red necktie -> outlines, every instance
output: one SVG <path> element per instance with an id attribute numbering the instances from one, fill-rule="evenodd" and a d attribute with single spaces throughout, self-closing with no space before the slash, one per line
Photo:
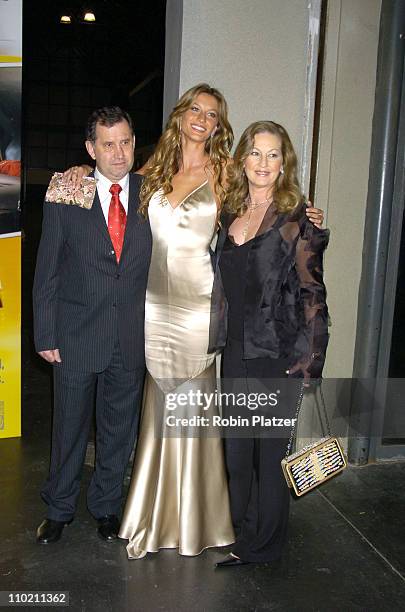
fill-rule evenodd
<path id="1" fill-rule="evenodd" d="M 109 191 L 112 195 L 109 209 L 108 220 L 108 230 L 115 252 L 117 263 L 119 263 L 122 251 L 123 244 L 126 224 L 126 215 L 125 210 L 119 198 L 119 194 L 123 188 L 118 184 L 112 184 Z"/>

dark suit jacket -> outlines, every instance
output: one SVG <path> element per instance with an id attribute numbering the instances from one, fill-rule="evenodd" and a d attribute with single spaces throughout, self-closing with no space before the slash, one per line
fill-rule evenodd
<path id="1" fill-rule="evenodd" d="M 251 240 L 247 263 L 244 302 L 244 333 L 243 350 L 245 359 L 264 358 L 288 358 L 292 366 L 299 365 L 300 374 L 317 378 L 321 376 L 328 340 L 328 315 L 325 286 L 323 282 L 323 253 L 328 243 L 329 230 L 317 229 L 308 219 L 305 213 L 305 203 L 289 214 L 270 215 L 270 208 L 264 218 L 256 239 Z M 226 343 L 228 309 L 223 291 L 219 262 L 228 229 L 235 217 L 224 213 L 217 246 L 214 287 L 211 314 L 210 349 L 220 350 Z"/>
<path id="2" fill-rule="evenodd" d="M 144 365 L 144 312 L 145 296 L 152 241 L 149 224 L 137 213 L 141 176 L 130 174 L 128 212 L 124 243 L 120 263 L 117 263 L 97 192 L 92 208 L 88 210 L 77 206 L 45 202 L 42 235 L 38 253 L 33 295 L 34 299 L 34 326 L 36 351 L 59 348 L 62 361 L 67 368 L 77 371 L 103 371 L 108 365 L 118 336 L 124 365 L 128 370 Z"/>

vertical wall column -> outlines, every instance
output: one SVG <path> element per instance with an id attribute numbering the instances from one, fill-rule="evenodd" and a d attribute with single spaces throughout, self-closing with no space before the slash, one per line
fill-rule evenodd
<path id="1" fill-rule="evenodd" d="M 349 445 L 349 458 L 352 463 L 363 464 L 367 462 L 370 442 L 370 428 L 372 413 L 370 397 L 375 399 L 379 353 L 382 340 L 381 334 L 386 278 L 386 272 L 391 220 L 397 144 L 400 110 L 404 55 L 404 41 L 405 5 L 403 0 L 383 0 L 380 25 L 380 38 L 377 69 L 377 78 L 369 177 L 367 205 L 363 250 L 363 263 L 359 294 L 357 330 L 353 372 L 353 377 L 360 380 L 355 384 L 352 401 L 353 413 L 351 419 L 352 434 Z M 362 380 L 367 380 L 367 385 L 362 384 Z"/>
<path id="2" fill-rule="evenodd" d="M 183 0 L 167 0 L 166 9 L 166 31 L 164 89 L 163 112 L 163 127 L 172 109 L 179 97 L 181 62 L 182 36 L 183 34 Z"/>

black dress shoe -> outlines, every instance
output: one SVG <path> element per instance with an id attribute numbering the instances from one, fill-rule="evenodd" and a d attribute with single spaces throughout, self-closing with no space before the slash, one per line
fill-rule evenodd
<path id="1" fill-rule="evenodd" d="M 99 537 L 106 541 L 112 541 L 117 539 L 120 525 L 117 515 L 107 515 L 98 519 L 98 530 L 97 530 Z"/>
<path id="2" fill-rule="evenodd" d="M 215 564 L 215 567 L 219 568 L 224 567 L 233 567 L 237 566 L 246 565 L 250 563 L 251 562 L 245 561 L 243 560 L 230 554 L 226 556 L 224 560 L 220 561 Z"/>
<path id="3" fill-rule="evenodd" d="M 53 543 L 57 542 L 61 537 L 64 527 L 72 521 L 58 521 L 50 519 L 45 519 L 37 529 L 36 539 L 38 543 L 42 544 L 46 544 Z"/>

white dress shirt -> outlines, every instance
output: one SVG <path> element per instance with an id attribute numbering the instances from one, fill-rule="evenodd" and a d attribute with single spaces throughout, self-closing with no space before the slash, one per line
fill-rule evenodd
<path id="1" fill-rule="evenodd" d="M 112 195 L 109 190 L 113 183 L 108 179 L 96 168 L 94 174 L 94 176 L 97 182 L 97 189 L 102 209 L 107 224 L 108 226 L 108 217 L 110 204 Z M 117 183 L 121 186 L 122 190 L 119 195 L 120 200 L 127 215 L 128 213 L 128 205 L 129 183 L 129 175 L 128 173 Z"/>

